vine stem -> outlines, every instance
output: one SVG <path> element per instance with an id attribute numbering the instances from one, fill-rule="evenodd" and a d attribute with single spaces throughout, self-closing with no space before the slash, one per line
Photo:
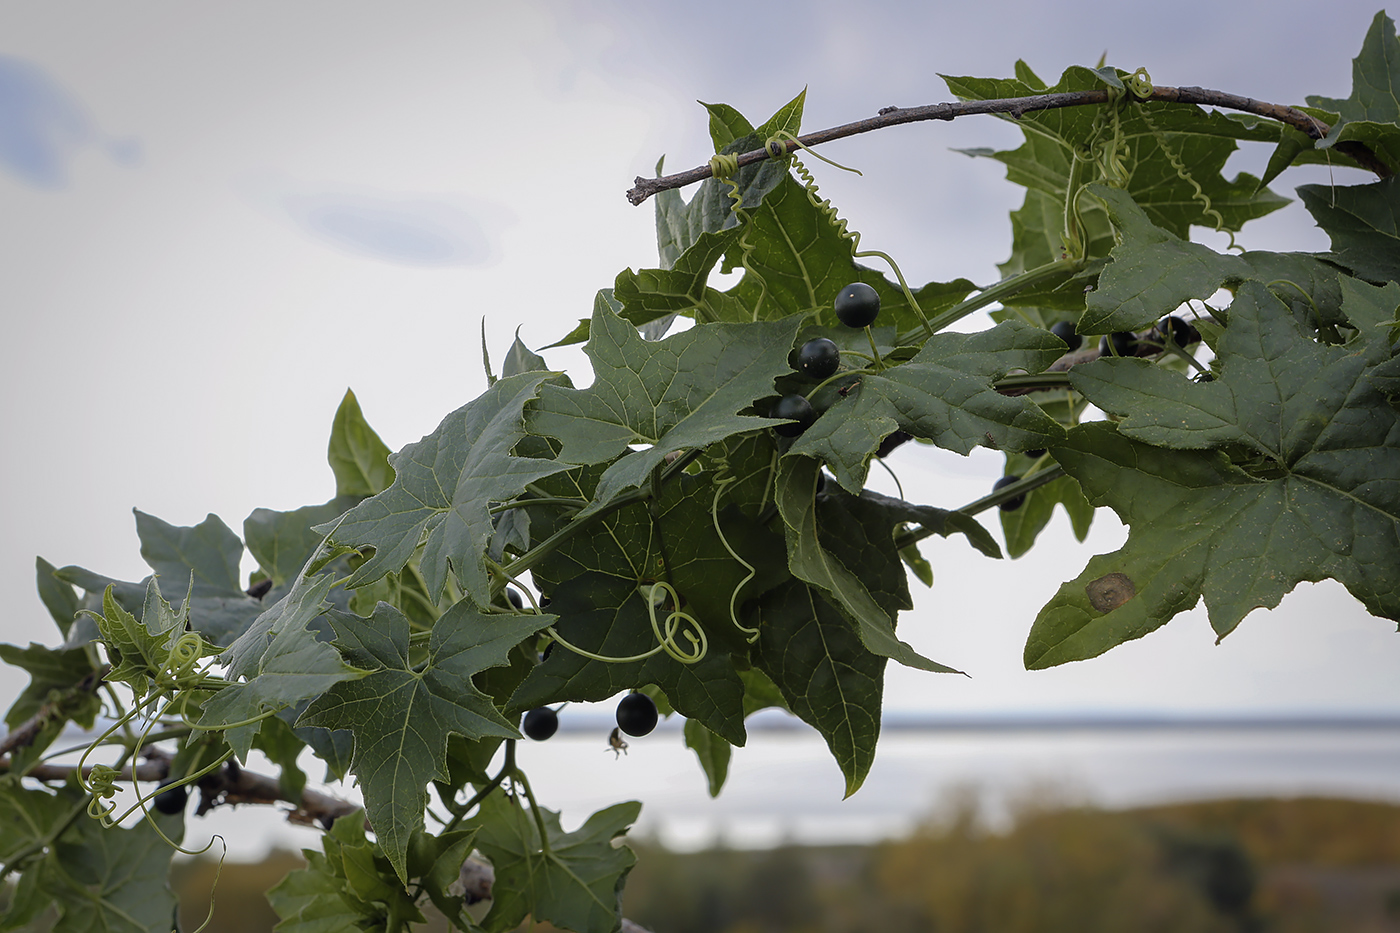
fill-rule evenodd
<path id="1" fill-rule="evenodd" d="M 1014 483 L 1006 485 L 990 494 L 961 507 L 956 512 L 968 515 L 973 515 L 994 507 L 1056 480 L 1065 475 L 1062 467 L 1057 464 L 1041 471 L 1027 476 Z M 942 533 L 940 529 L 922 527 L 902 533 L 893 540 L 897 551 L 933 535 Z"/>
<path id="2" fill-rule="evenodd" d="M 527 799 L 540 839 L 541 853 L 546 857 L 552 856 L 552 851 L 547 830 L 541 809 L 534 796 L 526 775 L 511 759 L 511 779 L 519 784 Z M 509 753 L 513 753 L 513 744 Z"/>
<path id="3" fill-rule="evenodd" d="M 1010 276 L 978 292 L 929 320 L 926 325 L 936 333 L 980 309 L 1064 274 L 1077 272 L 1085 266 L 1082 260 L 1058 259 Z M 898 344 L 903 345 L 915 341 L 925 329 L 923 325 L 898 336 Z"/>
<path id="4" fill-rule="evenodd" d="M 652 488 L 653 484 L 619 494 L 613 501 L 586 516 L 571 522 L 503 568 L 504 574 L 498 575 L 493 587 L 493 593 L 503 589 L 508 579 L 518 578 L 571 538 L 612 514 L 628 506 L 647 501 L 660 494 L 660 488 Z M 703 451 L 699 448 L 692 448 L 664 467 L 657 478 L 662 486 L 700 456 Z"/>
<path id="5" fill-rule="evenodd" d="M 1030 112 L 1070 107 L 1099 105 L 1109 101 L 1108 89 L 1091 90 L 978 101 L 947 102 L 910 108 L 884 107 L 877 116 L 807 134 L 794 139 L 778 140 L 789 151 L 902 124 L 934 120 L 950 121 L 958 117 L 976 114 L 1006 114 L 1017 119 Z M 1296 108 L 1257 100 L 1232 93 L 1198 87 L 1156 86 L 1147 99 L 1161 102 L 1211 106 L 1251 113 L 1281 122 L 1315 140 L 1324 138 L 1332 129 L 1328 124 Z M 687 171 L 653 178 L 637 177 L 633 188 L 627 192 L 627 198 L 635 207 L 657 192 L 681 188 L 713 176 L 709 163 Z M 1380 178 L 1390 177 L 1392 170 L 1362 143 L 1339 143 L 1337 149 Z M 771 158 L 766 147 L 737 155 L 736 169 Z"/>

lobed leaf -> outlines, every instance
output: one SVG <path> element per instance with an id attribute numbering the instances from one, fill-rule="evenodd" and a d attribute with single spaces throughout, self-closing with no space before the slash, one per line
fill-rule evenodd
<path id="1" fill-rule="evenodd" d="M 576 832 L 563 833 L 558 813 L 542 807 L 535 816 L 542 822 L 549 849 L 545 850 L 536 818 L 499 790 L 483 801 L 478 815 L 471 823 L 477 830 L 475 844 L 490 860 L 495 871 L 492 906 L 480 923 L 490 933 L 506 933 L 528 917 L 581 933 L 614 933 L 621 928 L 620 895 L 626 877 L 637 859 L 629 846 L 615 844 L 636 820 L 642 804 L 635 802 L 618 804 L 592 814 Z"/>
<path id="2" fill-rule="evenodd" d="M 1089 424 L 1072 431 L 1069 445 L 1054 449 L 1055 458 L 1080 482 L 1093 505 L 1110 505 L 1131 528 L 1127 544 L 1116 553 L 1094 558 L 1077 580 L 1065 584 L 1037 618 L 1026 647 L 1026 666 L 1041 667 L 1093 656 L 1154 629 L 1204 596 L 1213 628 L 1223 638 L 1255 607 L 1273 608 L 1297 582 L 1336 578 L 1375 615 L 1400 620 L 1400 584 L 1392 572 L 1400 557 L 1400 417 L 1366 376 L 1369 364 L 1385 357 L 1383 347 L 1364 352 L 1317 344 L 1262 286 L 1248 282 L 1234 301 L 1220 351 L 1220 379 L 1201 385 L 1128 359 L 1102 360 L 1075 370 L 1071 381 L 1092 401 L 1109 412 L 1132 412 L 1116 427 Z M 1211 446 L 1234 451 L 1239 463 L 1232 462 Z"/>
<path id="3" fill-rule="evenodd" d="M 518 738 L 516 729 L 470 681 L 477 672 L 507 663 L 510 648 L 555 620 L 552 615 L 485 615 L 466 597 L 451 608 L 434 624 L 425 664 L 414 663 L 409 654 L 410 623 L 400 611 L 382 603 L 369 619 L 333 610 L 328 617 L 338 645 L 349 662 L 366 673 L 354 680 L 338 682 L 307 707 L 297 725 L 352 731 L 356 740 L 351 768 L 364 792 L 367 812 L 381 847 L 401 879 L 407 881 L 407 851 L 413 833 L 422 829 L 429 781 L 447 778 L 446 750 L 449 733 L 475 739 L 491 736 Z"/>
<path id="4" fill-rule="evenodd" d="M 773 680 L 781 692 L 787 708 L 820 732 L 846 779 L 846 797 L 858 790 L 874 760 L 879 733 L 884 670 L 887 659 L 866 649 L 859 634 L 845 616 L 811 587 L 795 580 L 766 594 L 762 602 L 762 623 L 754 659 L 756 665 Z"/>
<path id="5" fill-rule="evenodd" d="M 980 444 L 1018 451 L 1051 445 L 1063 437 L 1063 429 L 1027 397 L 1012 398 L 999 393 L 992 384 L 1015 368 L 1039 373 L 1064 354 L 1064 343 L 1043 330 L 1009 320 L 987 331 L 971 334 L 944 332 L 931 337 L 911 360 L 861 377 L 858 384 L 817 419 L 792 446 L 789 456 L 814 456 L 825 462 L 843 488 L 856 493 L 864 486 L 870 460 L 885 437 L 899 429 L 934 442 L 939 446 L 964 455 Z"/>
<path id="6" fill-rule="evenodd" d="M 648 445 L 619 458 L 601 475 L 593 501 L 577 516 L 582 517 L 603 507 L 624 491 L 642 485 L 668 454 L 685 448 L 700 447 L 767 425 L 763 419 L 738 413 L 772 390 L 773 380 L 791 370 L 786 358 L 797 330 L 797 321 L 701 325 L 659 341 L 644 341 L 630 323 L 602 308 L 596 308 L 586 349 L 594 370 L 595 383 L 583 390 L 545 384 L 527 416 L 528 432 L 558 439 L 562 445 L 555 473 L 567 464 L 595 464 L 613 460 L 633 445 Z"/>
<path id="7" fill-rule="evenodd" d="M 482 605 L 489 602 L 489 583 L 482 561 L 494 530 L 490 505 L 517 497 L 529 483 L 567 468 L 567 464 L 512 455 L 513 448 L 526 435 L 522 423 L 524 405 L 534 397 L 550 373 L 524 373 L 497 381 L 479 397 L 446 417 L 433 433 L 389 458 L 396 474 L 393 486 L 351 508 L 337 526 L 315 526 L 337 544 L 374 548 L 374 555 L 346 579 L 346 587 L 356 588 L 404 567 L 422 542 L 424 548 L 419 565 L 433 599 L 441 593 L 449 574 Z"/>

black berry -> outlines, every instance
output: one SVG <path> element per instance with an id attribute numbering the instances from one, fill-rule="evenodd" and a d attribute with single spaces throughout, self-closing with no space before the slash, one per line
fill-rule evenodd
<path id="1" fill-rule="evenodd" d="M 815 412 L 807 399 L 800 395 L 793 394 L 781 398 L 769 413 L 772 418 L 794 419 L 793 423 L 777 425 L 773 429 L 780 435 L 786 437 L 796 437 L 803 433 L 815 419 Z"/>
<path id="2" fill-rule="evenodd" d="M 557 713 L 553 709 L 546 707 L 531 709 L 525 716 L 522 725 L 522 730 L 526 736 L 535 741 L 545 741 L 555 734 L 559 726 Z"/>
<path id="3" fill-rule="evenodd" d="M 1050 329 L 1051 333 L 1066 343 L 1070 352 L 1079 349 L 1083 342 L 1083 337 L 1076 332 L 1075 326 L 1072 321 L 1065 320 L 1055 323 Z"/>
<path id="4" fill-rule="evenodd" d="M 1166 346 L 1169 338 L 1179 347 L 1184 347 L 1200 341 L 1199 332 L 1190 324 L 1184 320 L 1173 315 L 1165 317 L 1154 325 L 1150 337 L 1153 343 Z"/>
<path id="5" fill-rule="evenodd" d="M 863 328 L 873 323 L 877 317 L 880 309 L 880 298 L 874 288 L 862 282 L 855 282 L 843 288 L 834 301 L 834 307 L 838 318 L 844 325 L 854 328 Z"/>
<path id="6" fill-rule="evenodd" d="M 510 603 L 517 610 L 523 609 L 523 599 L 521 595 L 517 590 L 508 587 L 505 592 Z"/>
<path id="7" fill-rule="evenodd" d="M 1132 332 L 1116 332 L 1110 335 L 1106 335 L 1101 338 L 1099 346 L 1100 356 L 1136 356 L 1138 341 L 1136 334 Z"/>
<path id="8" fill-rule="evenodd" d="M 630 693 L 621 700 L 617 709 L 616 718 L 618 726 L 624 733 L 636 737 L 644 736 L 653 731 L 658 721 L 658 712 L 654 701 L 644 693 Z"/>
<path id="9" fill-rule="evenodd" d="M 881 442 L 876 451 L 876 456 L 880 458 L 885 458 L 896 449 L 903 444 L 912 439 L 913 435 L 901 430 L 897 430 L 884 438 Z"/>
<path id="10" fill-rule="evenodd" d="M 152 802 L 155 809 L 162 814 L 171 815 L 183 812 L 187 802 L 188 794 L 186 785 L 182 784 L 170 786 L 177 779 L 169 778 L 159 784 L 160 788 L 169 786 L 169 789 L 161 791 L 155 795 Z"/>
<path id="11" fill-rule="evenodd" d="M 1025 498 L 1024 493 L 1000 504 L 999 508 L 1003 511 L 1013 511 L 1020 508 L 1024 504 Z M 1002 477 L 995 482 L 993 488 L 994 492 L 1002 488 L 1020 480 L 1020 476 L 1012 474 Z"/>
<path id="12" fill-rule="evenodd" d="M 1047 453 L 1047 449 L 1034 449 L 1025 451 L 1025 456 L 1034 459 L 1038 459 L 1042 457 Z"/>
<path id="13" fill-rule="evenodd" d="M 803 344 L 798 353 L 799 368 L 810 377 L 817 379 L 825 379 L 835 373 L 839 367 L 840 359 L 839 347 L 828 338 L 815 338 Z"/>

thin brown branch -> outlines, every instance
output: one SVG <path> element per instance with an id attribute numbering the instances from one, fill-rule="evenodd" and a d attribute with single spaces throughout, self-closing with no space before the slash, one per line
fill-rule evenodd
<path id="1" fill-rule="evenodd" d="M 285 801 L 295 808 L 287 813 L 287 821 L 303 825 L 318 823 L 328 830 L 337 819 L 360 810 L 360 806 L 330 795 L 304 788 L 298 799 L 284 793 L 278 779 L 243 769 L 230 760 L 228 765 L 200 779 L 197 784 L 201 792 L 201 800 L 194 813 L 200 816 L 220 805 L 257 804 L 267 805 Z"/>
<path id="2" fill-rule="evenodd" d="M 245 770 L 234 765 L 221 768 L 197 781 L 196 786 L 201 790 L 201 799 L 195 811 L 196 815 L 202 815 L 217 807 L 244 804 L 272 805 L 280 802 L 292 804 L 293 809 L 287 812 L 287 821 L 303 825 L 319 824 L 327 830 L 340 817 L 359 811 L 360 806 L 330 795 L 309 789 L 303 790 L 298 800 L 284 793 L 277 778 Z M 160 782 L 169 776 L 170 755 L 159 748 L 148 746 L 142 753 L 146 760 L 138 765 L 121 768 L 116 781 Z M 25 776 L 43 781 L 63 782 L 78 769 L 74 765 L 38 764 L 29 770 Z M 8 770 L 9 759 L 0 759 L 0 774 Z M 83 778 L 91 777 L 92 765 L 82 768 Z"/>
<path id="3" fill-rule="evenodd" d="M 72 702 L 94 692 L 99 687 L 110 668 L 104 665 L 101 669 L 92 671 L 76 684 L 66 689 L 58 696 L 42 705 L 34 715 L 0 739 L 0 759 L 14 750 L 31 744 L 50 721 L 56 718 L 68 719 Z"/>
<path id="4" fill-rule="evenodd" d="M 882 109 L 877 116 L 797 137 L 802 145 L 808 147 L 855 135 L 902 124 L 932 120 L 949 120 L 973 114 L 1007 114 L 1017 119 L 1029 112 L 1105 103 L 1109 99 L 1107 89 L 978 101 L 948 102 L 909 108 L 890 107 Z M 1218 107 L 1251 113 L 1281 122 L 1316 140 L 1325 137 L 1331 129 L 1329 125 L 1295 108 L 1199 87 L 1163 87 L 1155 87 L 1149 100 Z M 627 196 L 632 205 L 638 205 L 657 192 L 684 187 L 711 177 L 713 173 L 708 163 L 687 171 L 654 178 L 637 177 Z M 1338 149 L 1380 177 L 1388 177 L 1392 170 L 1361 143 L 1339 144 Z M 768 152 L 761 148 L 737 156 L 737 163 L 740 168 L 768 159 Z M 788 139 L 784 144 L 789 153 L 799 147 Z"/>

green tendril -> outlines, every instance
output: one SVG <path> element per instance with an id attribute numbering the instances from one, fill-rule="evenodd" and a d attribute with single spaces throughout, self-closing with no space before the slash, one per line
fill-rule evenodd
<path id="1" fill-rule="evenodd" d="M 1140 114 L 1179 178 L 1189 184 L 1193 190 L 1192 199 L 1201 204 L 1203 215 L 1215 221 L 1214 231 L 1227 235 L 1230 241 L 1227 249 L 1244 249 L 1236 244 L 1235 236 L 1233 232 L 1225 228 L 1225 222 L 1222 214 L 1214 208 L 1212 201 L 1188 170 L 1179 154 L 1171 144 L 1166 135 L 1156 124 L 1144 108 Z"/>
<path id="2" fill-rule="evenodd" d="M 81 775 L 81 766 L 78 772 L 80 781 L 91 796 L 87 806 L 88 816 L 102 822 L 104 826 L 114 825 L 116 821 L 109 818 L 117 808 L 113 800 L 118 789 L 115 785 L 120 774 L 118 770 L 106 765 L 98 764 L 92 766 L 85 780 Z"/>
<path id="3" fill-rule="evenodd" d="M 608 656 L 595 653 L 575 645 L 562 637 L 552 625 L 543 630 L 565 648 L 585 658 L 606 663 L 629 663 L 647 659 L 663 651 L 681 663 L 692 664 L 704 658 L 708 649 L 708 639 L 703 628 L 695 618 L 679 608 L 679 593 L 666 582 L 656 582 L 643 591 L 653 632 L 658 642 L 657 646 L 643 653 L 624 657 Z M 657 618 L 658 592 L 664 592 L 676 607 L 661 622 Z M 690 645 L 690 651 L 686 650 L 675 641 L 678 633 L 684 634 Z M 686 630 L 687 625 L 692 631 Z"/>
<path id="4" fill-rule="evenodd" d="M 909 304 L 922 323 L 927 335 L 931 337 L 934 332 L 927 317 L 909 287 L 906 280 L 894 259 L 884 252 L 876 250 L 860 251 L 860 232 L 848 230 L 848 221 L 840 216 L 828 197 L 820 200 L 819 189 L 814 177 L 793 151 L 788 149 L 788 143 L 839 169 L 861 175 L 859 170 L 840 164 L 819 154 L 786 131 L 780 131 L 764 145 L 771 158 L 780 161 L 786 160 L 800 178 L 810 203 L 819 211 L 825 215 L 841 237 L 851 241 L 853 258 L 877 257 L 883 260 L 891 267 L 899 282 L 901 290 Z"/>
<path id="5" fill-rule="evenodd" d="M 543 630 L 550 635 L 553 640 L 572 652 L 589 659 L 607 663 L 628 663 L 647 659 L 663 651 L 663 646 L 659 645 L 644 653 L 626 657 L 616 657 L 600 655 L 574 645 L 562 637 L 553 626 L 548 626 Z"/>
<path id="6" fill-rule="evenodd" d="M 753 268 L 749 261 L 754 246 L 749 238 L 750 231 L 749 216 L 742 206 L 743 198 L 738 184 L 732 177 L 738 168 L 738 156 L 731 154 L 717 154 L 710 159 L 710 167 L 714 177 L 728 185 L 727 194 L 731 201 L 731 213 L 737 218 L 742 230 L 738 241 L 740 265 L 748 275 L 752 275 L 759 285 L 760 291 L 752 312 L 752 320 L 757 321 L 768 290 L 766 280 L 763 275 Z"/>
<path id="7" fill-rule="evenodd" d="M 679 593 L 668 583 L 660 580 L 652 585 L 647 593 L 647 602 L 652 629 L 662 648 L 671 657 L 683 664 L 693 664 L 703 659 L 707 652 L 708 640 L 704 629 L 694 617 L 680 609 Z M 658 592 L 664 592 L 675 607 L 666 617 L 663 623 L 659 623 L 657 618 Z M 691 651 L 687 653 L 675 643 L 676 632 L 682 632 L 691 644 Z M 681 627 L 688 624 L 693 631 L 686 631 Z"/>
<path id="8" fill-rule="evenodd" d="M 747 569 L 748 573 L 735 587 L 731 593 L 730 606 L 731 623 L 746 635 L 749 643 L 756 641 L 760 634 L 757 628 L 746 627 L 739 621 L 736 604 L 740 592 L 756 575 L 756 568 L 741 557 L 730 544 L 723 532 L 718 519 L 718 507 L 719 501 L 727 486 L 737 481 L 737 477 L 727 476 L 722 479 L 716 479 L 711 511 L 713 527 L 723 546 L 733 559 Z M 728 465 L 726 461 L 721 472 L 728 472 Z"/>
<path id="9" fill-rule="evenodd" d="M 1154 92 L 1155 88 L 1145 67 L 1139 67 L 1127 80 L 1128 89 L 1141 100 L 1148 100 Z"/>

